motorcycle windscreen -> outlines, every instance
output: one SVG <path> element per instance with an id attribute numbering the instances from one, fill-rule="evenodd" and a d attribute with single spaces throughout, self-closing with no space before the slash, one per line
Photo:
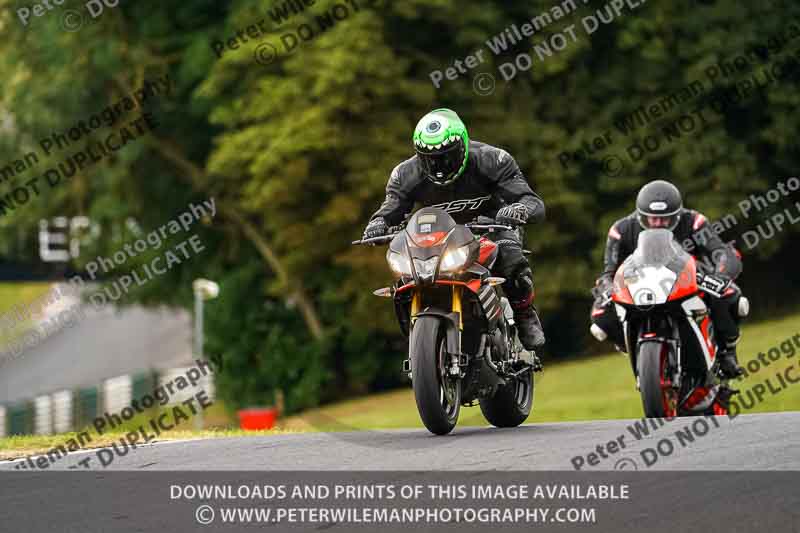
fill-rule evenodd
<path id="1" fill-rule="evenodd" d="M 652 229 L 643 231 L 639 234 L 637 247 L 632 256 L 632 264 L 638 267 L 665 267 L 677 274 L 681 272 L 691 257 L 675 240 L 672 231 L 664 229 Z"/>
<path id="2" fill-rule="evenodd" d="M 633 254 L 625 261 L 615 277 L 618 293 L 615 300 L 640 306 L 649 306 L 664 303 L 673 298 L 676 281 L 680 281 L 681 286 L 691 287 L 685 279 L 688 274 L 687 266 L 693 271 L 693 261 L 690 255 L 683 250 L 675 240 L 671 231 L 663 229 L 652 229 L 640 233 L 637 247 Z"/>
<path id="3" fill-rule="evenodd" d="M 444 243 L 445 239 L 451 230 L 456 227 L 456 223 L 450 215 L 442 209 L 429 207 L 421 209 L 414 214 L 406 227 L 406 231 L 410 240 L 409 245 L 420 248 L 430 248 L 438 246 Z"/>

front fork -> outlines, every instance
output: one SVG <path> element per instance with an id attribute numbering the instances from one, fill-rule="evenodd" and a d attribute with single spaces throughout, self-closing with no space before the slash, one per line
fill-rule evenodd
<path id="1" fill-rule="evenodd" d="M 451 309 L 453 313 L 457 313 L 459 318 L 459 330 L 463 332 L 463 319 L 462 304 L 463 286 L 453 285 L 452 288 L 452 302 Z"/>
<path id="2" fill-rule="evenodd" d="M 655 327 L 652 317 L 648 316 L 639 328 L 639 334 L 636 340 L 636 349 L 630 351 L 631 357 L 631 364 L 634 374 L 637 379 L 637 389 L 638 387 L 638 371 L 635 359 L 639 357 L 639 347 L 643 341 L 658 341 L 668 345 L 668 364 L 672 372 L 670 376 L 670 384 L 673 389 L 678 390 L 680 389 L 682 377 L 681 356 L 681 347 L 680 336 L 677 322 L 672 320 L 668 320 L 672 330 L 671 338 L 657 337 L 649 337 L 645 339 L 644 335 L 648 333 L 655 333 Z"/>
<path id="3" fill-rule="evenodd" d="M 670 364 L 674 372 L 672 381 L 673 387 L 676 391 L 679 391 L 681 386 L 682 373 L 681 360 L 681 339 L 677 321 L 671 320 L 671 323 L 673 331 L 671 344 L 671 348 L 669 352 L 670 356 Z"/>
<path id="4" fill-rule="evenodd" d="M 464 377 L 468 361 L 466 355 L 461 353 L 461 333 L 463 330 L 463 314 L 462 305 L 463 287 L 458 285 L 452 285 L 451 315 L 456 315 L 458 322 L 458 331 L 454 332 L 448 332 L 447 353 L 450 360 L 446 367 L 449 375 L 453 376 Z M 412 288 L 411 310 L 410 317 L 412 327 L 421 311 L 422 311 L 422 296 L 419 287 Z M 403 362 L 403 371 L 408 373 L 411 378 L 411 358 L 409 353 L 409 358 Z"/>
<path id="5" fill-rule="evenodd" d="M 452 285 L 452 293 L 451 312 L 457 313 L 459 322 L 459 330 L 463 332 L 463 318 L 462 303 L 463 287 L 458 285 Z M 421 310 L 421 294 L 419 288 L 414 288 L 412 293 L 411 308 L 411 319 L 412 325 L 415 321 L 417 316 Z"/>

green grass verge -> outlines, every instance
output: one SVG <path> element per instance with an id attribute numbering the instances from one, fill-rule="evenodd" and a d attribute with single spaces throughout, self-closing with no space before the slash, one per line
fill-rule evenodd
<path id="1" fill-rule="evenodd" d="M 289 433 L 293 431 L 279 429 L 255 432 L 219 426 L 217 424 L 228 421 L 222 403 L 215 403 L 203 411 L 201 420 L 191 414 L 190 409 L 185 407 L 181 410 L 190 418 L 177 425 L 171 430 L 163 432 L 152 442 L 189 439 L 249 436 L 264 434 Z M 33 455 L 43 454 L 59 446 L 67 448 L 69 439 L 79 440 L 78 431 L 51 435 L 17 435 L 0 439 L 0 460 L 8 460 Z M 116 427 L 105 429 L 100 433 L 91 425 L 84 427 L 82 431 L 88 434 L 90 440 L 84 444 L 83 449 L 94 449 L 107 447 L 123 438 L 128 432 L 135 431 L 142 425 L 149 434 L 153 431 L 149 426 L 149 421 L 157 418 L 163 413 L 170 413 L 170 408 L 158 408 L 142 413 Z"/>
<path id="2" fill-rule="evenodd" d="M 49 289 L 50 283 L 0 283 L 0 315 L 4 314 L 14 306 L 21 303 L 26 304 L 45 294 Z M 0 329 L 0 351 L 5 351 L 8 344 L 27 330 L 31 323 L 30 321 L 23 321 L 14 325 L 14 327 L 7 329 Z"/>
<path id="3" fill-rule="evenodd" d="M 59 446 L 66 446 L 68 439 L 77 438 L 77 433 L 63 433 L 65 434 L 34 436 L 28 435 L 8 437 L 0 440 L 0 460 L 11 460 L 31 456 L 41 455 Z M 247 431 L 236 429 L 217 429 L 195 430 L 188 429 L 184 430 L 173 430 L 163 433 L 150 443 L 178 440 L 214 438 L 255 436 L 262 435 L 287 434 L 292 432 L 283 430 L 255 431 Z M 110 447 L 115 442 L 119 444 L 120 440 L 125 436 L 124 432 L 111 431 L 99 437 L 92 436 L 93 441 L 82 448 L 88 450 Z"/>

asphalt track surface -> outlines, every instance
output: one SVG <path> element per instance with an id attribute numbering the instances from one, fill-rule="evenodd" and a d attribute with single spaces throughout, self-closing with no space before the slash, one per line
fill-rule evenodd
<path id="1" fill-rule="evenodd" d="M 19 462 L 0 464 L 0 508 L 4 517 L 0 530 L 41 532 L 254 531 L 410 532 L 415 531 L 516 531 L 694 533 L 773 531 L 800 532 L 800 494 L 797 490 L 800 467 L 800 413 L 773 413 L 670 421 L 637 441 L 628 428 L 638 421 L 532 424 L 513 429 L 462 427 L 446 437 L 433 437 L 424 430 L 410 430 L 315 433 L 154 443 L 131 450 L 105 468 L 56 472 L 15 470 Z M 383 484 L 437 486 L 503 484 L 628 485 L 630 500 L 590 500 L 510 501 L 498 499 L 469 502 L 448 499 L 388 500 L 363 505 L 379 507 L 474 507 L 595 509 L 590 521 L 581 523 L 521 522 L 508 524 L 462 523 L 360 523 L 354 519 L 301 519 L 301 523 L 240 521 L 224 522 L 224 509 L 256 506 L 261 509 L 289 506 L 342 508 L 355 504 L 344 500 L 277 502 L 270 500 L 176 498 L 172 489 L 190 486 L 295 485 L 343 485 Z M 630 442 L 590 470 L 575 472 L 571 460 L 619 438 L 623 434 Z M 649 468 L 642 462 L 641 451 L 670 440 L 676 448 Z M 94 451 L 72 453 L 50 468 L 62 471 Z M 688 425 L 697 429 L 694 441 L 681 447 L 674 433 Z M 213 524 L 198 519 L 200 511 L 216 520 Z"/>
<path id="2" fill-rule="evenodd" d="M 0 364 L 0 404 L 30 399 L 41 394 L 48 394 L 61 390 L 95 386 L 106 379 L 151 369 L 163 369 L 191 365 L 191 324 L 189 314 L 172 310 L 153 310 L 135 306 L 119 310 L 110 309 L 99 312 L 90 311 L 85 320 L 60 331 L 14 358 Z"/>
<path id="3" fill-rule="evenodd" d="M 511 429 L 483 427 L 458 427 L 448 436 L 436 437 L 421 429 L 294 434 L 152 443 L 129 450 L 127 454 L 115 457 L 105 470 L 242 471 L 312 470 L 317 471 L 390 470 L 452 470 L 575 470 L 575 457 L 582 456 L 581 471 L 615 470 L 800 471 L 800 412 L 742 415 L 736 417 L 682 418 L 649 428 L 649 435 L 637 440 L 630 429 L 638 420 L 530 424 Z M 50 470 L 67 469 L 95 451 L 87 450 L 68 455 L 50 466 Z M 621 442 L 626 445 L 611 453 L 610 441 Z M 0 463 L 1 470 L 13 470 L 17 462 Z M 597 453 L 596 464 L 589 465 L 589 453 Z M 95 457 L 93 469 L 104 470 Z M 607 457 L 603 459 L 597 450 L 600 445 Z"/>

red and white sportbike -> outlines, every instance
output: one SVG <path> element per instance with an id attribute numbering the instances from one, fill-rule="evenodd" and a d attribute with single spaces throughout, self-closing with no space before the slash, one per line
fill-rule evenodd
<path id="1" fill-rule="evenodd" d="M 705 294 L 720 296 L 729 287 L 730 281 L 698 272 L 695 259 L 676 242 L 671 231 L 664 229 L 650 229 L 640 233 L 636 249 L 616 271 L 611 300 L 623 325 L 627 350 L 647 417 L 665 417 L 727 414 L 730 396 L 735 393 L 720 376 L 716 362 L 717 348 L 708 306 L 704 300 Z"/>

